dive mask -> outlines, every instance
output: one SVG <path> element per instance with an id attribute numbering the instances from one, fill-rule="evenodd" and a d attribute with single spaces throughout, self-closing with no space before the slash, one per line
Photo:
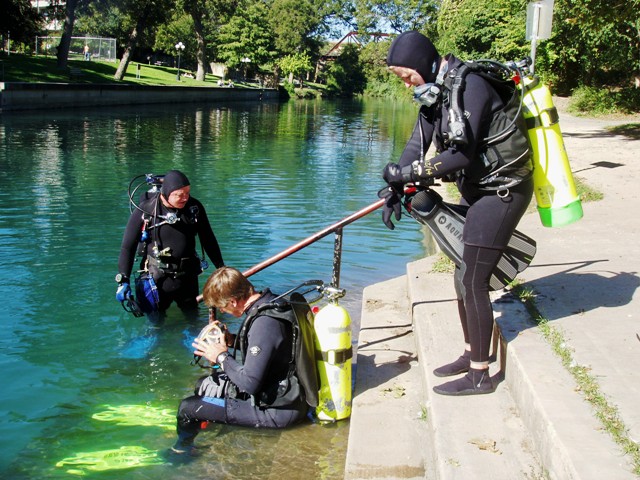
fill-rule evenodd
<path id="1" fill-rule="evenodd" d="M 217 343 L 226 343 L 226 338 L 225 334 L 227 329 L 225 325 L 216 321 L 208 324 L 202 329 L 197 338 L 208 344 Z M 202 357 L 194 354 L 194 358 L 190 365 L 197 365 L 203 368 L 207 368 L 199 363 Z"/>
<path id="2" fill-rule="evenodd" d="M 441 95 L 442 91 L 439 85 L 432 83 L 427 83 L 415 87 L 413 95 L 415 101 L 424 106 L 429 107 L 435 104 L 439 99 Z"/>

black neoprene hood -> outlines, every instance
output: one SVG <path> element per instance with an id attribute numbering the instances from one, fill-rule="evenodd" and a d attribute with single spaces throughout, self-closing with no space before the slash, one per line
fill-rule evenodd
<path id="1" fill-rule="evenodd" d="M 168 198 L 170 194 L 174 191 L 179 189 L 190 185 L 188 178 L 181 172 L 177 170 L 171 170 L 164 176 L 162 184 L 161 191 L 165 198 Z"/>
<path id="2" fill-rule="evenodd" d="M 404 67 L 416 70 L 422 77 L 426 83 L 431 83 L 435 81 L 438 71 L 439 55 L 437 50 L 431 41 L 425 36 L 419 32 L 415 31 L 407 31 L 396 37 L 393 41 L 387 55 L 387 65 L 391 66 Z"/>

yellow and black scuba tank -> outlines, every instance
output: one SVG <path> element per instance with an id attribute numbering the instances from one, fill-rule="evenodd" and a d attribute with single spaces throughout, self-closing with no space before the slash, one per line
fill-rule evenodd
<path id="1" fill-rule="evenodd" d="M 534 166 L 534 190 L 538 210 L 542 224 L 547 227 L 557 227 L 570 224 L 582 218 L 583 212 L 580 198 L 577 193 L 562 135 L 559 124 L 559 117 L 549 89 L 534 74 L 522 77 L 523 101 L 523 110 L 533 154 Z"/>
<path id="2" fill-rule="evenodd" d="M 322 421 L 335 421 L 348 418 L 351 414 L 352 398 L 352 356 L 351 333 L 351 320 L 347 311 L 333 300 L 317 312 L 314 320 L 317 366 L 320 381 L 319 404 L 316 409 L 317 418 Z"/>

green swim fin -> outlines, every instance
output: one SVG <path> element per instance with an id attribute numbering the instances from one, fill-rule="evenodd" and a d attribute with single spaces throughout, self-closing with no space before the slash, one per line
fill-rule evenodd
<path id="1" fill-rule="evenodd" d="M 117 406 L 105 405 L 107 410 L 93 414 L 91 418 L 101 421 L 114 422 L 118 425 L 135 426 L 155 426 L 171 430 L 175 430 L 176 426 L 176 414 L 174 410 L 158 407 L 154 407 L 147 405 L 123 405 Z"/>
<path id="2" fill-rule="evenodd" d="M 160 465 L 166 463 L 160 456 L 158 451 L 150 450 L 140 446 L 123 446 L 118 449 L 114 449 L 91 452 L 81 452 L 72 457 L 68 457 L 56 463 L 56 467 L 72 467 L 67 469 L 67 473 L 80 476 L 86 475 L 87 471 L 95 472 L 99 471 L 118 470 L 155 465 Z"/>

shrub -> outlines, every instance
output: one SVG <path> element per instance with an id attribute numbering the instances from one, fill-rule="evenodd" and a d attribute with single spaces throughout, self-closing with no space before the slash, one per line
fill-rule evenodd
<path id="1" fill-rule="evenodd" d="M 593 115 L 614 114 L 630 114 L 640 112 L 640 89 L 630 87 L 624 88 L 591 87 L 583 86 L 574 90 L 568 108 L 570 112 L 575 114 L 588 113 Z"/>

